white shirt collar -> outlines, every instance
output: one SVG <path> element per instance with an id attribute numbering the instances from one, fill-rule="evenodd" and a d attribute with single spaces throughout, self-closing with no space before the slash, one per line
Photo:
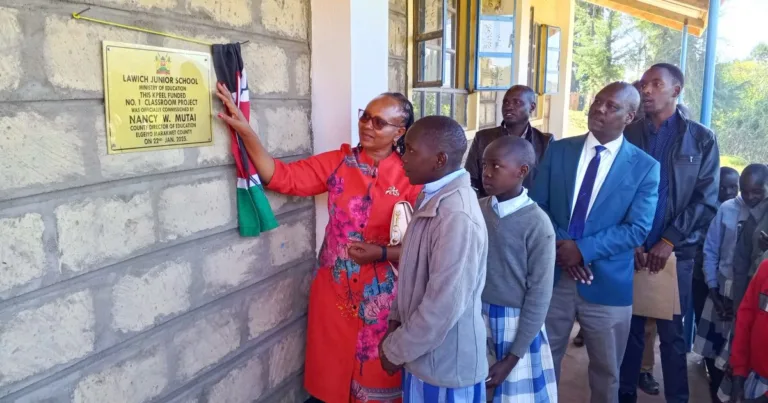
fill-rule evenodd
<path id="1" fill-rule="evenodd" d="M 416 207 L 419 208 L 424 205 L 434 196 L 441 190 L 451 182 L 467 172 L 464 168 L 462 168 L 452 173 L 447 175 L 440 179 L 436 181 L 425 184 L 422 191 L 422 195 L 423 197 Z"/>
<path id="2" fill-rule="evenodd" d="M 595 146 L 600 145 L 604 146 L 607 149 L 604 151 L 610 152 L 614 156 L 617 154 L 624 140 L 624 134 L 620 135 L 617 139 L 604 144 L 600 144 L 600 143 L 594 136 L 590 131 L 586 137 L 585 146 L 587 150 L 594 150 Z"/>
<path id="3" fill-rule="evenodd" d="M 463 168 L 458 170 L 445 176 L 438 180 L 424 185 L 423 190 L 426 195 L 431 195 L 439 191 L 449 183 L 460 176 L 467 171 Z"/>
<path id="4" fill-rule="evenodd" d="M 499 203 L 495 195 L 491 197 L 491 206 L 499 218 L 503 218 L 533 203 L 533 202 L 528 195 L 528 190 L 524 187 L 521 194 L 511 199 Z"/>

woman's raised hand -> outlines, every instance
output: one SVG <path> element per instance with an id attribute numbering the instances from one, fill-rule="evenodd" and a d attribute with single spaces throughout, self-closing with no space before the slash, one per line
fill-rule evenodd
<path id="1" fill-rule="evenodd" d="M 244 137 L 251 135 L 256 136 L 256 134 L 253 130 L 240 110 L 235 104 L 230 93 L 225 84 L 219 82 L 217 85 L 217 90 L 216 95 L 221 100 L 225 107 L 227 113 L 219 113 L 218 117 L 233 128 L 237 133 Z"/>

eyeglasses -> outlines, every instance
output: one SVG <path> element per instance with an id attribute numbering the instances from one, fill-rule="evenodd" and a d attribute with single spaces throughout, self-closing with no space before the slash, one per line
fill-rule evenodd
<path id="1" fill-rule="evenodd" d="M 372 126 L 375 130 L 380 130 L 387 126 L 397 127 L 398 128 L 403 127 L 402 125 L 398 125 L 394 124 L 388 122 L 382 118 L 377 116 L 372 116 L 364 110 L 360 109 L 359 112 L 359 121 L 364 124 L 370 121 Z"/>

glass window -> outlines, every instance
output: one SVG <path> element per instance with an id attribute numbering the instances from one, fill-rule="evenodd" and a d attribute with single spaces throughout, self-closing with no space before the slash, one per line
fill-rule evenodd
<path id="1" fill-rule="evenodd" d="M 455 88 L 457 71 L 456 66 L 457 34 L 458 28 L 457 24 L 460 20 L 455 0 L 416 0 L 417 18 L 414 43 L 417 50 L 415 63 L 416 69 L 414 87 L 419 88 Z"/>
<path id="2" fill-rule="evenodd" d="M 419 33 L 427 33 L 437 31 L 443 29 L 443 0 L 422 0 L 418 2 L 418 10 L 419 26 L 420 28 Z"/>
<path id="3" fill-rule="evenodd" d="M 452 93 L 440 93 L 440 109 L 439 113 L 440 115 L 449 117 L 453 116 Z"/>
<path id="4" fill-rule="evenodd" d="M 454 96 L 454 119 L 458 122 L 464 127 L 468 126 L 467 125 L 467 102 L 468 98 L 467 94 L 457 93 Z"/>
<path id="5" fill-rule="evenodd" d="M 515 10 L 516 0 L 482 0 L 479 4 L 479 19 L 477 27 L 477 52 L 475 60 L 476 71 L 475 86 L 478 90 L 489 89 L 505 89 L 512 85 L 514 52 Z"/>
<path id="6" fill-rule="evenodd" d="M 443 60 L 441 56 L 442 48 L 442 39 L 437 39 L 426 41 L 419 44 L 419 62 L 421 63 L 418 70 L 419 75 L 418 80 L 422 82 L 434 82 L 439 81 L 441 76 L 443 73 L 442 66 Z"/>
<path id="7" fill-rule="evenodd" d="M 468 96 L 467 92 L 462 90 L 448 89 L 428 90 L 418 89 L 414 89 L 411 98 L 414 105 L 414 114 L 416 119 L 432 115 L 440 115 L 450 117 L 454 119 L 464 127 L 467 127 L 467 118 Z"/>
<path id="8" fill-rule="evenodd" d="M 497 97 L 500 92 L 494 91 L 480 91 L 479 124 L 481 128 L 493 127 L 497 125 L 496 111 L 497 109 Z"/>
<path id="9" fill-rule="evenodd" d="M 544 92 L 548 94 L 553 93 L 557 93 L 559 89 L 560 57 L 560 52 L 561 32 L 559 27 L 548 27 L 547 30 L 546 65 L 546 74 Z"/>
<path id="10" fill-rule="evenodd" d="M 459 12 L 458 5 L 467 3 L 460 3 L 456 0 L 414 0 L 416 9 L 414 36 L 414 47 L 415 67 L 411 98 L 414 103 L 414 113 L 416 118 L 433 115 L 449 116 L 466 128 L 467 122 L 468 93 L 465 89 L 459 87 L 459 71 L 468 60 L 458 58 L 459 47 L 464 48 L 467 44 L 457 39 L 459 26 L 466 23 L 466 15 Z"/>
<path id="11" fill-rule="evenodd" d="M 424 93 L 420 91 L 413 91 L 411 97 L 411 101 L 413 105 L 413 108 L 415 119 L 422 117 L 423 106 L 424 100 Z"/>
<path id="12" fill-rule="evenodd" d="M 429 116 L 437 114 L 437 92 L 427 92 L 425 95 L 424 116 Z"/>

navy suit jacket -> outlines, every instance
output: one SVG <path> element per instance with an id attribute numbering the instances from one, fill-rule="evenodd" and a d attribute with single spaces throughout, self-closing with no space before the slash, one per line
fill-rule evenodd
<path id="1" fill-rule="evenodd" d="M 657 161 L 625 139 L 619 150 L 586 220 L 583 237 L 575 241 L 583 257 L 584 264 L 589 266 L 594 276 L 591 285 L 577 284 L 578 291 L 582 298 L 591 303 L 612 306 L 630 306 L 633 300 L 634 249 L 642 244 L 651 228 L 657 204 L 660 166 Z M 531 196 L 549 216 L 552 221 L 558 241 L 572 239 L 568 234 L 578 165 L 586 135 L 562 139 L 552 143 L 541 163 Z M 555 267 L 556 282 L 562 269 Z"/>

